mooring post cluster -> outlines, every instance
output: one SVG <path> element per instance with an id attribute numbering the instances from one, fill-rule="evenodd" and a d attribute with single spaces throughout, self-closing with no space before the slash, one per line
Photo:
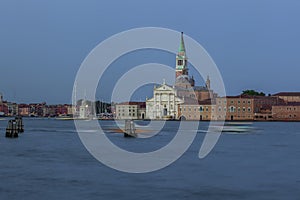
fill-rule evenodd
<path id="1" fill-rule="evenodd" d="M 125 120 L 125 126 L 124 137 L 137 137 L 137 135 L 135 131 L 135 125 L 133 120 Z"/>
<path id="2" fill-rule="evenodd" d="M 6 130 L 6 137 L 13 138 L 17 138 L 19 133 L 23 133 L 24 131 L 24 127 L 22 117 L 15 117 L 15 119 L 13 120 L 9 120 L 8 123 Z"/>

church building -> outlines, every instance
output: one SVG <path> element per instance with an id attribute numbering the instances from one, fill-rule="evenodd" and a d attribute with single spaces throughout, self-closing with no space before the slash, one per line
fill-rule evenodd
<path id="1" fill-rule="evenodd" d="M 146 102 L 146 118 L 151 119 L 179 119 L 181 115 L 180 106 L 187 102 L 197 105 L 202 101 L 210 99 L 216 97 L 216 96 L 210 88 L 210 80 L 207 76 L 206 85 L 204 86 L 195 86 L 195 81 L 193 76 L 189 76 L 188 69 L 188 60 L 187 56 L 184 42 L 183 33 L 181 33 L 181 40 L 177 56 L 176 54 L 175 85 L 173 86 L 167 85 L 164 80 L 162 85 L 154 88 L 153 94 L 153 98 L 147 99 Z"/>
<path id="2" fill-rule="evenodd" d="M 177 97 L 177 93 L 174 87 L 166 84 L 164 81 L 163 84 L 158 87 L 155 86 L 154 89 L 153 94 L 153 98 L 149 99 L 146 100 L 146 118 L 151 119 L 162 119 L 166 120 L 171 119 L 176 119 L 178 115 L 178 105 L 183 103 L 184 101 L 181 99 Z"/>

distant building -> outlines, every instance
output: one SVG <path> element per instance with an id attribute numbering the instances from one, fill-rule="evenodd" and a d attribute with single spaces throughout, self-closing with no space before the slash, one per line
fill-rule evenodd
<path id="1" fill-rule="evenodd" d="M 116 119 L 144 119 L 146 115 L 146 103 L 144 102 L 122 102 L 124 103 L 115 104 Z"/>
<path id="2" fill-rule="evenodd" d="M 0 102 L 0 114 L 1 116 L 9 114 L 8 113 L 8 107 L 6 102 L 5 101 L 1 101 L 3 102 Z"/>
<path id="3" fill-rule="evenodd" d="M 29 110 L 30 108 L 29 113 L 30 111 L 29 115 L 31 116 L 38 117 L 43 117 L 44 115 L 44 109 L 47 105 L 46 106 L 46 102 L 41 102 L 43 103 L 33 103 L 29 104 Z"/>
<path id="4" fill-rule="evenodd" d="M 184 101 L 185 99 L 184 103 L 179 105 L 179 113 L 178 115 L 180 120 L 190 120 L 207 121 L 211 120 L 215 118 L 214 114 L 215 108 L 215 104 L 212 100 L 208 99 L 210 100 L 201 101 L 199 102 L 192 99 L 186 99 L 185 97 Z"/>
<path id="5" fill-rule="evenodd" d="M 272 114 L 273 120 L 286 121 L 300 121 L 300 102 L 289 102 L 289 103 L 278 105 L 276 105 L 272 106 Z"/>
<path id="6" fill-rule="evenodd" d="M 282 92 L 272 95 L 273 96 L 278 97 L 282 99 L 286 102 L 300 102 L 300 92 Z"/>
<path id="7" fill-rule="evenodd" d="M 82 99 L 81 105 L 79 107 L 79 118 L 83 119 L 87 118 L 91 116 L 91 112 L 92 106 L 87 102 L 89 101 L 83 100 Z"/>
<path id="8" fill-rule="evenodd" d="M 19 104 L 18 108 L 19 110 L 18 111 L 19 115 L 24 116 L 29 116 L 30 114 L 30 106 L 27 104 Z"/>
<path id="9" fill-rule="evenodd" d="M 276 97 L 262 96 L 241 95 L 237 96 L 232 96 L 222 97 L 216 98 L 217 120 L 224 118 L 226 120 L 272 120 L 272 106 L 276 105 L 283 102 L 283 100 Z"/>
<path id="10" fill-rule="evenodd" d="M 254 99 L 250 97 L 240 96 L 225 96 L 227 97 L 222 97 L 216 98 L 216 111 L 217 115 L 215 119 L 218 120 L 224 120 L 222 119 L 229 120 L 253 120 L 254 116 Z"/>

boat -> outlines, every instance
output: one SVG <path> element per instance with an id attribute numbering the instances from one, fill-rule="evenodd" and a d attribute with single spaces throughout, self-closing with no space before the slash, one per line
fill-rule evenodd
<path id="1" fill-rule="evenodd" d="M 227 122 L 223 125 L 218 125 L 212 126 L 212 130 L 224 132 L 229 132 L 244 133 L 249 132 L 253 130 L 252 123 L 242 122 Z"/>

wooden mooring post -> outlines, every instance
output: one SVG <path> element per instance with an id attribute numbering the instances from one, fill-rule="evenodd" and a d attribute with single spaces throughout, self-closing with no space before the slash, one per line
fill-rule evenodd
<path id="1" fill-rule="evenodd" d="M 18 116 L 19 117 L 15 117 L 15 119 L 17 123 L 17 128 L 19 133 L 23 133 L 24 131 L 24 127 L 22 117 Z"/>
<path id="2" fill-rule="evenodd" d="M 125 126 L 124 137 L 137 137 L 137 135 L 135 131 L 135 125 L 133 120 L 125 120 Z"/>
<path id="3" fill-rule="evenodd" d="M 6 130 L 6 137 L 12 138 L 16 138 L 18 137 L 18 133 L 17 124 L 16 120 L 9 120 Z"/>
<path id="4" fill-rule="evenodd" d="M 6 130 L 6 137 L 13 138 L 17 138 L 19 133 L 23 133 L 24 132 L 24 128 L 23 121 L 21 117 L 15 117 L 15 119 L 13 120 L 9 120 L 8 123 Z"/>

